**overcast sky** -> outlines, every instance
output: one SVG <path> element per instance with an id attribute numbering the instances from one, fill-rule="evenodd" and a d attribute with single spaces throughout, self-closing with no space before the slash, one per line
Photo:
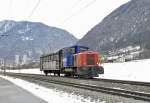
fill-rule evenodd
<path id="1" fill-rule="evenodd" d="M 18 21 L 25 20 L 36 22 L 42 22 L 50 26 L 53 26 L 65 29 L 66 30 L 73 34 L 74 36 L 78 38 L 82 38 L 89 30 L 97 24 L 106 16 L 114 10 L 123 4 L 131 0 L 0 0 L 0 21 L 8 19 L 10 20 L 10 19 Z"/>

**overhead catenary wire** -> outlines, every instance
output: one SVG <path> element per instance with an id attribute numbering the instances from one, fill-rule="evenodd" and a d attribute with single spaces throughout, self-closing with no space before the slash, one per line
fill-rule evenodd
<path id="1" fill-rule="evenodd" d="M 87 4 L 82 8 L 81 8 L 76 12 L 71 15 L 65 19 L 62 23 L 63 25 L 65 23 L 75 16 L 80 13 L 87 8 L 96 2 L 96 0 L 93 0 Z"/>
<path id="2" fill-rule="evenodd" d="M 34 13 L 40 4 L 41 2 L 41 0 L 38 0 L 36 4 L 32 10 L 27 18 L 29 19 Z"/>
<path id="3" fill-rule="evenodd" d="M 37 9 L 41 2 L 41 0 L 38 0 L 37 2 L 31 11 L 26 19 L 26 20 L 31 18 L 34 13 Z M 29 28 L 29 26 L 27 22 L 26 24 L 26 30 L 30 29 Z"/>
<path id="4" fill-rule="evenodd" d="M 11 20 L 12 18 L 11 14 L 12 12 L 13 0 L 9 0 L 8 11 L 8 17 L 7 18 Z"/>
<path id="5" fill-rule="evenodd" d="M 71 6 L 72 7 L 70 7 L 66 10 L 65 11 L 63 14 L 64 15 L 62 15 L 56 19 L 58 20 L 56 21 L 59 21 L 60 17 L 65 17 L 66 15 L 66 13 L 71 12 L 75 9 L 73 8 L 75 8 L 84 0 L 78 0 L 74 2 Z M 63 22 L 61 21 L 60 20 L 61 23 L 60 24 Z"/>
<path id="6" fill-rule="evenodd" d="M 34 7 L 33 7 L 32 11 L 31 11 L 26 19 L 27 19 L 31 18 L 34 13 L 40 4 L 41 2 L 41 0 L 38 0 Z M 26 23 L 26 30 L 28 30 L 29 26 L 28 27 L 28 23 Z"/>
<path id="7" fill-rule="evenodd" d="M 79 0 L 77 1 L 72 5 L 71 9 L 73 9 L 78 6 L 81 2 L 82 1 L 84 0 Z"/>

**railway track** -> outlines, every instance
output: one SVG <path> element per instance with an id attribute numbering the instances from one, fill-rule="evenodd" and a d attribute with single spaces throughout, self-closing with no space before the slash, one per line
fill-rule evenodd
<path id="1" fill-rule="evenodd" d="M 138 100 L 149 101 L 150 103 L 150 93 L 145 93 L 141 91 L 133 91 L 119 88 L 103 86 L 99 86 L 92 84 L 83 83 L 77 82 L 79 83 L 75 82 L 72 82 L 68 80 L 64 81 L 59 79 L 52 79 L 52 77 L 47 77 L 43 75 L 27 74 L 11 73 L 7 73 L 8 76 L 12 76 L 18 78 L 26 79 L 27 80 L 31 80 L 31 79 L 36 81 L 40 81 L 44 82 L 57 84 L 61 85 L 74 87 L 77 88 L 85 89 L 93 91 L 105 93 L 115 95 L 121 96 L 129 98 L 133 98 Z M 118 80 L 110 80 L 102 79 L 102 81 L 111 83 L 114 82 L 123 84 L 127 84 L 129 85 L 130 83 L 132 87 L 132 85 L 149 86 L 150 84 L 148 83 L 146 83 L 142 82 L 144 83 L 137 82 L 137 84 L 133 83 L 130 81 L 123 81 L 119 82 Z M 98 82 L 101 80 L 94 79 L 93 78 L 94 82 Z M 90 79 L 82 79 L 86 81 L 92 80 Z"/>
<path id="2" fill-rule="evenodd" d="M 145 86 L 150 86 L 150 83 L 146 82 L 142 82 L 134 81 L 120 80 L 106 79 L 98 79 L 96 78 L 93 80 L 97 81 L 110 82 L 114 83 L 127 84 L 132 85 Z"/>

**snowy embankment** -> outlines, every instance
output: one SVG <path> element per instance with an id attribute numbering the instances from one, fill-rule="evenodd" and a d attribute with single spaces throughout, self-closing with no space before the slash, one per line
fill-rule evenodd
<path id="1" fill-rule="evenodd" d="M 104 75 L 100 75 L 98 78 L 114 79 L 125 80 L 137 81 L 150 82 L 150 59 L 147 59 L 143 60 L 139 60 L 127 62 L 121 63 L 106 63 L 102 64 L 104 68 L 105 72 Z M 7 72 L 11 72 L 24 73 L 41 74 L 43 74 L 43 73 L 39 68 L 35 69 L 31 69 L 15 70 L 7 70 Z"/>
<path id="2" fill-rule="evenodd" d="M 35 68 L 33 69 L 24 69 L 12 70 L 5 70 L 8 72 L 21 73 L 36 74 L 43 74 L 43 75 L 45 74 L 41 71 L 40 70 L 39 68 Z"/>
<path id="3" fill-rule="evenodd" d="M 105 74 L 104 75 L 100 75 L 99 78 L 113 79 L 126 80 L 137 81 L 150 82 L 150 59 L 147 59 L 143 60 L 139 60 L 127 62 L 121 63 L 107 63 L 103 64 L 105 70 Z"/>

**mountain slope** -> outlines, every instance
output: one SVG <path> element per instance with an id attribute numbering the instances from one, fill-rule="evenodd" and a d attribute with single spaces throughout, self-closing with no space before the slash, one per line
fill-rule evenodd
<path id="1" fill-rule="evenodd" d="M 150 39 L 149 41 L 150 35 L 150 0 L 131 0 L 131 1 L 123 5 L 111 13 L 111 14 L 104 18 L 104 19 L 102 22 L 98 24 L 83 37 L 77 44 L 89 46 L 91 48 L 98 51 L 103 52 L 114 51 L 118 49 L 125 48 L 129 46 L 139 46 L 146 51 L 149 51 L 150 49 Z"/>
<path id="2" fill-rule="evenodd" d="M 18 55 L 22 57 L 23 55 L 27 55 L 25 56 L 30 57 L 30 59 L 35 60 L 39 59 L 39 56 L 43 54 L 44 53 L 52 52 L 64 47 L 72 45 L 76 43 L 77 39 L 72 35 L 68 32 L 64 30 L 58 28 L 52 27 L 50 27 L 46 25 L 41 23 L 37 23 L 24 21 L 19 22 L 13 21 L 6 21 L 8 20 L 0 22 L 0 36 L 1 34 L 0 43 L 0 58 L 4 58 L 13 60 L 15 57 L 15 55 Z"/>

